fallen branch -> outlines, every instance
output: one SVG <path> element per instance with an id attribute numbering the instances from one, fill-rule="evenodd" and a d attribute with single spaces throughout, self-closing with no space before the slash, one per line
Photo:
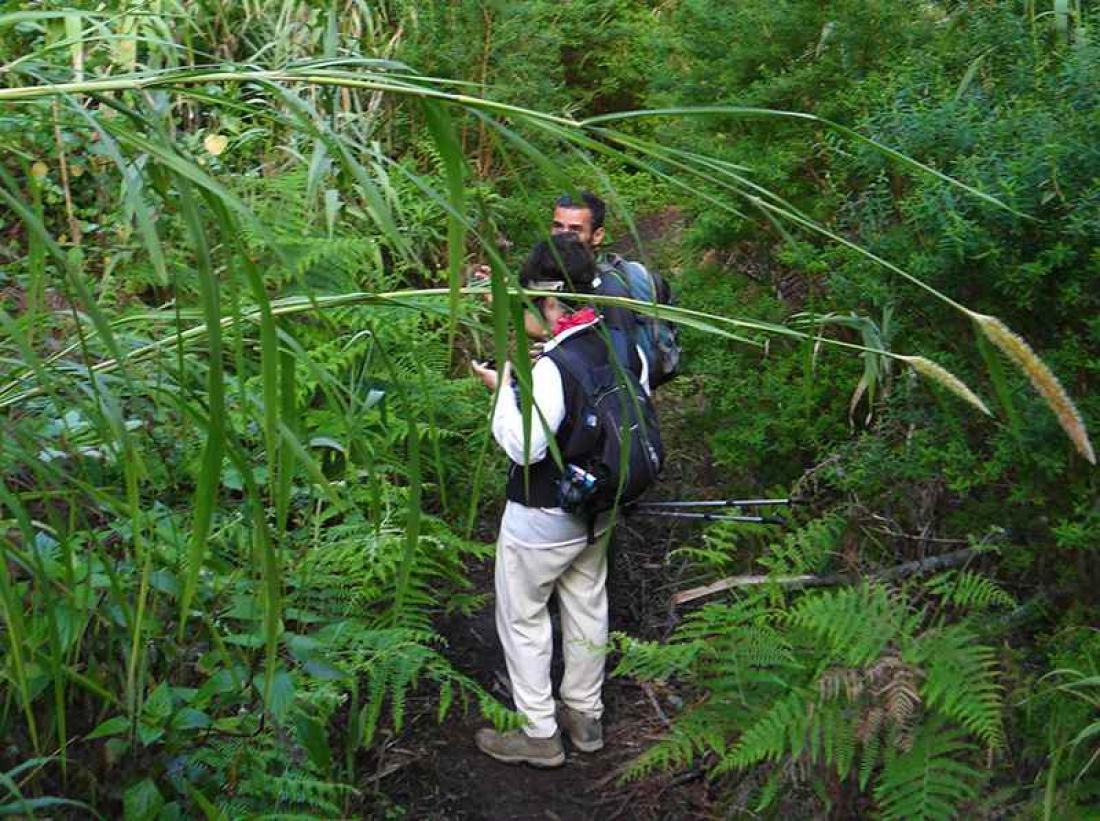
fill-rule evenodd
<path id="1" fill-rule="evenodd" d="M 657 716 L 666 728 L 671 726 L 671 722 L 661 707 L 658 700 L 652 685 L 648 682 L 643 682 L 641 686 L 645 695 L 646 695 Z"/>
<path id="2" fill-rule="evenodd" d="M 746 575 L 727 577 L 710 584 L 675 593 L 671 600 L 673 607 L 731 589 L 768 584 L 773 584 L 786 588 L 798 588 L 855 584 L 862 580 L 891 580 L 934 571 L 963 564 L 980 552 L 977 548 L 968 548 L 937 556 L 905 563 L 865 576 L 846 573 L 823 576 L 807 575 L 781 576 L 759 575 Z"/>

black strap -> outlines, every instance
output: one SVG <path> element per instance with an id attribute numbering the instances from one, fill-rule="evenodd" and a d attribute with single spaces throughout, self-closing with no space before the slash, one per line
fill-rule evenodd
<path id="1" fill-rule="evenodd" d="M 595 389 L 591 366 L 578 354 L 562 344 L 558 344 L 549 354 L 553 360 L 564 367 L 571 377 L 579 382 L 586 396 L 590 396 Z"/>

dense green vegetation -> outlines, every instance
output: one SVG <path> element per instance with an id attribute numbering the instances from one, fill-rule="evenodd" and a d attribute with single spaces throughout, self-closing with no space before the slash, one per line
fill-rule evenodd
<path id="1" fill-rule="evenodd" d="M 688 372 L 661 391 L 661 404 L 684 430 L 701 431 L 723 494 L 797 493 L 788 533 L 715 524 L 669 557 L 702 581 L 765 572 L 770 579 L 692 604 L 666 643 L 618 637 L 617 674 L 668 682 L 688 695 L 667 736 L 637 759 L 632 778 L 660 768 L 704 770 L 723 814 L 916 818 L 1005 813 L 1025 817 L 1078 817 L 1100 799 L 1100 636 L 1097 632 L 1097 478 L 1088 431 L 1099 423 L 1100 55 L 1087 2 L 715 0 L 467 3 L 165 1 L 153 3 L 0 3 L 0 552 L 0 811 L 165 817 L 366 814 L 381 798 L 364 793 L 356 768 L 384 726 L 402 729 L 411 696 L 429 694 L 439 719 L 468 708 L 506 724 L 508 711 L 448 658 L 433 619 L 480 604 L 467 571 L 492 551 L 472 536 L 501 490 L 502 465 L 485 429 L 486 398 L 464 371 L 469 353 L 507 350 L 515 264 L 543 232 L 553 196 L 587 186 L 610 200 L 612 234 L 665 272 L 678 292 Z M 462 293 L 464 265 L 492 264 L 493 310 Z M 946 554 L 963 560 L 901 574 L 892 569 Z"/>

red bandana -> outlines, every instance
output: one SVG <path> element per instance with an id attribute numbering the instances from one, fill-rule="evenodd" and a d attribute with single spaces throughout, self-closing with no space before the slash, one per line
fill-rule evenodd
<path id="1" fill-rule="evenodd" d="M 595 309 L 591 307 L 587 307 L 566 315 L 560 318 L 556 323 L 553 329 L 553 336 L 556 337 L 568 329 L 593 322 L 598 318 Z"/>

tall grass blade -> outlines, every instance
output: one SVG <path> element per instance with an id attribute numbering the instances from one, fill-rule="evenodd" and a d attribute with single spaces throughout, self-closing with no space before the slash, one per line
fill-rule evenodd
<path id="1" fill-rule="evenodd" d="M 26 548 L 26 555 L 32 574 L 32 588 L 45 604 L 39 612 L 45 623 L 47 654 L 41 654 L 40 659 L 53 686 L 54 702 L 53 716 L 58 742 L 64 751 L 67 747 L 67 714 L 65 708 L 65 662 L 60 641 L 56 600 L 51 596 L 54 579 L 46 568 L 42 553 L 36 541 L 36 529 L 27 510 L 16 495 L 9 492 L 0 481 L 0 498 L 14 516 Z M 67 753 L 60 757 L 63 781 L 67 781 Z M 32 592 L 31 603 L 36 597 Z"/>
<path id="2" fill-rule="evenodd" d="M 1053 0 L 1053 10 L 1056 34 L 1059 41 L 1064 43 L 1069 41 L 1070 24 L 1070 0 Z"/>
<path id="3" fill-rule="evenodd" d="M 407 510 L 405 528 L 405 546 L 396 582 L 394 601 L 394 622 L 399 625 L 404 616 L 404 609 L 409 590 L 412 568 L 419 545 L 422 510 L 422 486 L 420 430 L 410 411 L 407 426 L 408 486 L 407 491 Z"/>
<path id="4" fill-rule="evenodd" d="M 976 77 L 986 57 L 994 51 L 994 47 L 990 47 L 982 52 L 970 62 L 955 92 L 955 101 L 961 100 L 968 90 Z"/>
<path id="5" fill-rule="evenodd" d="M 3 609 L 6 636 L 10 654 L 11 672 L 26 722 L 32 746 L 36 754 L 41 752 L 37 721 L 33 708 L 27 672 L 28 659 L 24 657 L 24 648 L 27 644 L 28 635 L 23 616 L 23 605 L 13 586 L 9 566 L 8 548 L 10 544 L 8 537 L 4 535 L 0 540 L 0 605 Z M 16 501 L 4 482 L 0 482 L 0 500 L 14 516 L 16 510 Z"/>
<path id="6" fill-rule="evenodd" d="M 448 215 L 449 304 L 450 310 L 449 339 L 449 351 L 454 351 L 462 283 L 462 266 L 465 250 L 465 192 L 464 179 L 465 159 L 449 112 L 443 104 L 425 99 L 422 104 L 428 128 L 442 161 L 443 169 L 450 209 Z"/>
<path id="7" fill-rule="evenodd" d="M 181 176 L 179 180 L 180 209 L 192 244 L 205 326 L 208 355 L 207 372 L 207 402 L 209 425 L 198 479 L 193 498 L 193 526 L 183 589 L 180 601 L 180 639 L 184 635 L 190 604 L 195 595 L 206 550 L 206 540 L 209 533 L 217 500 L 219 496 L 226 431 L 225 418 L 225 399 L 222 357 L 222 324 L 218 279 L 213 270 L 207 242 L 192 189 L 187 179 Z M 251 474 L 250 468 L 242 473 Z"/>
<path id="8" fill-rule="evenodd" d="M 975 337 L 978 349 L 988 372 L 995 396 L 1007 422 L 1009 430 L 1018 445 L 1023 445 L 1021 417 L 1012 393 L 1009 387 L 1003 361 L 984 334 L 978 333 Z"/>
<path id="9" fill-rule="evenodd" d="M 280 358 L 276 325 L 263 279 L 253 258 L 247 248 L 241 248 L 239 258 L 255 305 L 259 315 L 261 383 L 263 410 L 263 427 L 271 498 L 276 501 L 279 496 L 280 461 L 279 457 L 280 391 L 279 372 Z M 232 216 L 218 201 L 212 201 L 211 206 L 218 219 L 224 236 L 234 236 L 236 225 Z"/>
<path id="10" fill-rule="evenodd" d="M 124 377 L 128 378 L 125 368 L 125 355 L 117 343 L 110 325 L 88 289 L 82 273 L 83 258 L 79 249 L 63 250 L 50 234 L 43 221 L 14 194 L 17 188 L 9 174 L 0 165 L 0 201 L 5 202 L 23 221 L 29 232 L 33 234 L 66 273 L 66 284 L 75 291 L 81 305 L 92 321 L 100 339 L 123 371 Z M 86 356 L 86 364 L 90 369 L 93 363 Z"/>
<path id="11" fill-rule="evenodd" d="M 295 358 L 292 352 L 281 348 L 279 365 L 281 413 L 282 421 L 291 436 L 298 437 L 297 388 Z M 286 534 L 295 461 L 294 451 L 284 442 L 280 441 L 278 447 L 278 474 L 275 500 L 277 533 Z"/>
<path id="12" fill-rule="evenodd" d="M 688 108 L 668 108 L 630 111 L 596 116 L 580 121 L 580 125 L 585 128 L 598 124 L 621 121 L 627 119 L 677 116 L 686 117 L 719 115 L 747 119 L 771 118 L 790 119 L 819 124 L 858 143 L 868 146 L 907 167 L 932 176 L 988 203 L 1024 219 L 1035 219 L 1007 205 L 995 197 L 966 184 L 854 130 L 813 114 L 783 110 L 736 106 L 701 106 Z"/>

